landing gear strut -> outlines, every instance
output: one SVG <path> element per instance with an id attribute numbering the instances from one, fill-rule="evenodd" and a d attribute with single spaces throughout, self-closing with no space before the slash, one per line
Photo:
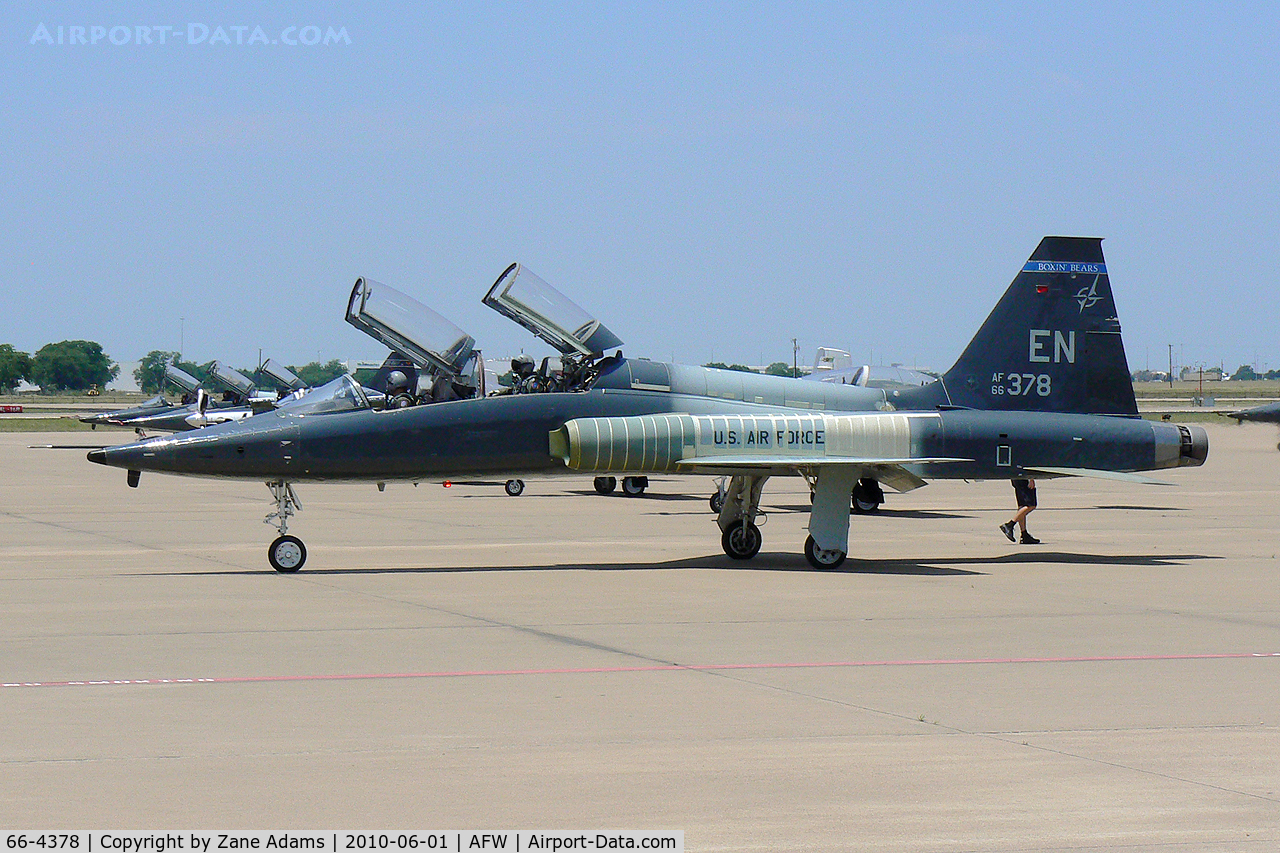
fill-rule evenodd
<path id="1" fill-rule="evenodd" d="M 305 562 L 307 554 L 305 546 L 299 538 L 287 534 L 288 519 L 303 508 L 290 483 L 282 480 L 266 483 L 276 504 L 276 510 L 264 517 L 264 523 L 275 527 L 280 535 L 270 544 L 268 551 L 268 560 L 274 570 L 283 573 L 297 572 Z"/>

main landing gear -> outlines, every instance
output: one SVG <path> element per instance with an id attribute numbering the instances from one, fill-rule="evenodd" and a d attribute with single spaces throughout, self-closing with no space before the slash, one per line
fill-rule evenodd
<path id="1" fill-rule="evenodd" d="M 854 487 L 852 494 L 852 509 L 859 514 L 869 514 L 878 512 L 880 506 L 885 500 L 884 494 L 877 480 L 872 478 L 861 478 Z"/>
<path id="2" fill-rule="evenodd" d="M 722 532 L 722 547 L 729 557 L 736 560 L 750 559 L 758 553 L 762 544 L 762 536 L 755 521 L 759 514 L 759 504 L 763 486 L 768 477 L 736 475 L 729 479 L 728 485 L 717 494 L 723 494 L 717 522 Z"/>
<path id="3" fill-rule="evenodd" d="M 825 466 L 811 480 L 813 498 L 808 535 L 804 550 L 806 560 L 817 570 L 831 570 L 840 567 L 847 557 L 850 505 L 858 512 L 875 512 L 885 498 L 876 479 L 856 477 L 857 470 L 851 466 Z M 763 486 L 768 476 L 737 475 L 722 483 L 712 498 L 712 508 L 719 512 L 717 521 L 722 533 L 722 548 L 730 558 L 738 560 L 750 559 L 758 553 L 763 539 L 756 523 Z"/>
<path id="4" fill-rule="evenodd" d="M 724 507 L 729 481 L 729 477 L 720 477 L 715 479 L 716 490 L 711 496 L 709 502 L 710 508 L 713 513 L 719 514 Z"/>
<path id="5" fill-rule="evenodd" d="M 622 479 L 622 490 L 626 496 L 642 496 L 649 484 L 647 476 L 627 476 Z M 593 482 L 593 486 L 596 492 L 601 495 L 608 495 L 613 493 L 619 484 L 615 476 L 596 476 Z"/>
<path id="6" fill-rule="evenodd" d="M 305 562 L 307 554 L 305 546 L 298 537 L 287 534 L 288 519 L 303 508 L 291 484 L 282 480 L 266 483 L 276 503 L 276 510 L 265 517 L 264 523 L 276 527 L 279 535 L 268 547 L 268 560 L 274 570 L 283 573 L 293 573 L 298 571 Z"/>

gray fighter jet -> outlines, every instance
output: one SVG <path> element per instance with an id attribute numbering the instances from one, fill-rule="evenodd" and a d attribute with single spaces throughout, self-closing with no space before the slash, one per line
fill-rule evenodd
<path id="1" fill-rule="evenodd" d="M 90 424 L 94 430 L 99 425 L 133 426 L 133 421 L 140 419 L 168 415 L 195 402 L 200 385 L 199 381 L 184 371 L 168 363 L 165 367 L 165 381 L 181 390 L 183 396 L 180 403 L 172 404 L 161 394 L 151 398 L 138 406 L 81 417 L 82 422 Z"/>
<path id="2" fill-rule="evenodd" d="M 209 368 L 209 380 L 223 389 L 221 399 L 216 399 L 192 377 L 171 365 L 166 368 L 166 377 L 186 388 L 193 399 L 181 406 L 133 417 L 120 423 L 141 432 L 152 431 L 184 432 L 212 425 L 241 420 L 271 408 L 276 398 L 274 393 L 264 394 L 258 390 L 253 382 L 238 371 L 215 360 Z"/>
<path id="3" fill-rule="evenodd" d="M 1265 423 L 1280 423 L 1280 402 L 1275 402 L 1262 405 L 1249 409 L 1228 413 L 1228 417 L 1236 418 L 1238 423 L 1250 422 Z M 1279 442 L 1276 449 L 1280 449 Z"/>
<path id="4" fill-rule="evenodd" d="M 663 473 L 717 474 L 731 478 L 718 519 L 723 550 L 733 559 L 751 559 L 763 544 L 756 522 L 763 487 L 770 476 L 805 475 L 815 492 L 805 556 L 815 568 L 835 568 L 847 554 L 851 494 L 879 500 L 881 484 L 906 492 L 934 478 L 997 479 L 1085 476 L 1153 483 L 1139 472 L 1203 464 L 1209 447 L 1204 429 L 1139 419 L 1099 238 L 1045 237 L 953 367 L 936 381 L 922 387 L 892 390 L 729 372 L 603 355 L 620 342 L 595 319 L 562 313 L 521 266 L 511 266 L 489 292 L 541 333 L 560 338 L 572 352 L 537 369 L 543 392 L 480 397 L 398 409 L 374 409 L 357 383 L 346 376 L 271 414 L 186 435 L 157 438 L 89 452 L 90 461 L 127 469 L 129 485 L 137 486 L 141 471 L 262 480 L 270 487 L 276 508 L 266 519 L 280 531 L 267 553 L 276 571 L 296 572 L 305 562 L 306 548 L 286 527 L 298 505 L 293 483 L 303 481 L 421 481 L 497 475 L 584 472 L 636 475 Z"/>
<path id="5" fill-rule="evenodd" d="M 1271 423 L 1280 423 L 1280 402 L 1261 405 L 1253 408 L 1230 413 L 1227 415 L 1242 423 L 1245 421 Z"/>

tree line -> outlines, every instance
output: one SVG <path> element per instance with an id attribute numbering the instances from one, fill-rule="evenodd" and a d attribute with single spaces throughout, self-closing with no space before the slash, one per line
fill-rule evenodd
<path id="1" fill-rule="evenodd" d="M 34 356 L 17 350 L 10 344 L 0 344 L 0 388 L 11 392 L 22 380 L 38 385 L 45 391 L 86 390 L 93 386 L 103 387 L 118 376 L 119 368 L 103 351 L 102 346 L 96 342 L 79 340 L 66 340 L 61 342 L 45 344 Z"/>
<path id="2" fill-rule="evenodd" d="M 767 375 L 790 377 L 808 374 L 809 370 L 805 368 L 796 368 L 783 362 L 775 362 L 770 364 L 761 371 L 757 371 L 748 366 L 735 363 L 731 364 L 715 361 L 702 364 L 703 367 L 752 373 L 762 372 Z"/>
<path id="3" fill-rule="evenodd" d="M 103 350 L 101 344 L 91 341 L 69 340 L 45 345 L 34 355 L 19 351 L 12 344 L 0 344 L 0 392 L 11 393 L 22 380 L 38 386 L 45 392 L 84 391 L 95 386 L 101 389 L 118 377 L 120 368 Z M 148 394 L 162 393 L 165 389 L 164 367 L 171 363 L 203 382 L 207 380 L 212 362 L 203 365 L 181 360 L 178 353 L 157 350 L 146 354 L 133 374 L 141 389 Z M 310 386 L 315 388 L 347 372 L 345 364 L 336 358 L 325 363 L 313 362 L 300 366 L 287 365 L 289 369 Z M 258 367 L 237 369 L 265 388 L 274 387 L 275 383 L 269 376 L 259 375 Z"/>

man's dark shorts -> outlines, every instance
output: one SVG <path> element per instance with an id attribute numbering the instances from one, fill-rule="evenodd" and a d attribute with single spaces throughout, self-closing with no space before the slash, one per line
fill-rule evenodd
<path id="1" fill-rule="evenodd" d="M 1012 482 L 1018 507 L 1031 507 L 1033 508 L 1037 506 L 1037 497 L 1035 487 L 1031 486 L 1029 479 L 1014 479 Z"/>

